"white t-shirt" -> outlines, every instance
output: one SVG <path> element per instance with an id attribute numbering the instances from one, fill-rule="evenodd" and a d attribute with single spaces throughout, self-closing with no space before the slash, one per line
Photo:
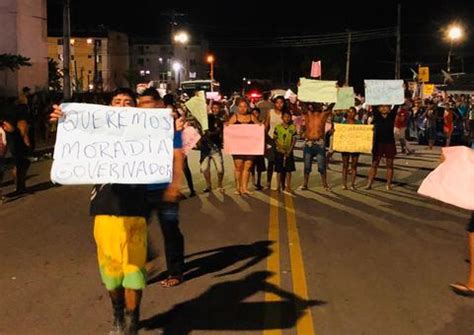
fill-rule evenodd
<path id="1" fill-rule="evenodd" d="M 281 123 L 282 123 L 282 119 L 281 114 L 279 116 L 274 109 L 271 109 L 269 112 L 270 117 L 269 126 L 269 130 L 268 135 L 272 138 L 273 138 L 273 134 L 276 126 Z"/>

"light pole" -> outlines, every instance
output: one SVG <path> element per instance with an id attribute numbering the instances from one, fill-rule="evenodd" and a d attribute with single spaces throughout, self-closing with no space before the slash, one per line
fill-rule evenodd
<path id="1" fill-rule="evenodd" d="M 181 63 L 177 62 L 174 62 L 172 66 L 174 71 L 175 71 L 175 76 L 177 85 L 177 89 L 179 88 L 180 82 L 180 71 L 182 67 Z"/>
<path id="2" fill-rule="evenodd" d="M 451 71 L 451 62 L 453 47 L 454 42 L 459 40 L 462 38 L 463 34 L 463 30 L 458 26 L 451 26 L 448 30 L 448 37 L 450 41 L 450 47 L 448 55 L 447 66 L 447 72 L 450 73 Z"/>
<path id="3" fill-rule="evenodd" d="M 214 65 L 215 59 L 213 55 L 209 55 L 207 58 L 207 61 L 210 65 L 210 78 L 212 82 L 214 79 Z"/>
<path id="4" fill-rule="evenodd" d="M 182 55 L 184 59 L 184 65 L 183 67 L 185 71 L 185 73 L 189 73 L 189 69 L 187 55 L 186 45 L 189 43 L 190 37 L 188 33 L 184 31 L 178 31 L 173 37 L 174 43 L 175 41 L 175 46 L 181 45 L 183 47 L 184 51 Z M 178 54 L 175 50 L 175 57 Z M 179 60 L 180 56 L 178 56 Z"/>

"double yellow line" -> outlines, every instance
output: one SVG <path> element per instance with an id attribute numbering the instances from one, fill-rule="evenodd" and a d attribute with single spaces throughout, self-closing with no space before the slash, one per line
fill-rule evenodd
<path id="1" fill-rule="evenodd" d="M 285 207 L 287 226 L 290 259 L 291 267 L 293 291 L 294 294 L 305 300 L 309 300 L 304 264 L 296 220 L 295 209 L 293 199 L 290 195 L 285 194 Z M 269 226 L 268 239 L 274 242 L 272 246 L 272 253 L 267 260 L 267 270 L 275 274 L 269 280 L 270 283 L 279 287 L 281 286 L 280 253 L 280 233 L 279 210 L 279 194 L 273 190 L 270 197 L 270 205 Z M 305 309 L 302 316 L 298 319 L 296 327 L 298 335 L 310 335 L 315 333 L 311 309 Z M 275 324 L 275 320 L 281 320 L 281 315 L 276 315 L 275 309 L 269 309 L 265 315 L 265 325 Z M 269 329 L 263 331 L 264 335 L 282 335 L 282 329 Z M 265 293 L 265 302 L 272 302 L 280 300 L 278 297 L 270 293 Z"/>

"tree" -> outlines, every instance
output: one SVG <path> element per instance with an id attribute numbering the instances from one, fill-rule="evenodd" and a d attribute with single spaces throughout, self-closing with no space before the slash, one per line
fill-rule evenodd
<path id="1" fill-rule="evenodd" d="M 13 72 L 20 69 L 21 67 L 26 66 L 31 66 L 32 64 L 30 62 L 30 58 L 19 55 L 7 54 L 0 54 L 0 71 L 9 69 Z"/>
<path id="2" fill-rule="evenodd" d="M 0 54 L 0 72 L 4 72 L 4 86 L 7 87 L 8 85 L 8 75 L 7 70 L 9 70 L 13 72 L 20 69 L 20 68 L 25 66 L 29 66 L 33 65 L 30 62 L 30 58 L 19 55 L 7 54 Z"/>
<path id="3" fill-rule="evenodd" d="M 48 70 L 49 86 L 50 90 L 56 91 L 60 91 L 62 88 L 61 82 L 62 76 L 58 63 L 53 59 L 49 58 L 51 59 L 48 59 Z"/>
<path id="4" fill-rule="evenodd" d="M 127 81 L 130 88 L 135 88 L 138 83 L 140 83 L 141 78 L 139 74 L 138 70 L 131 68 L 124 72 L 123 76 L 126 81 Z"/>

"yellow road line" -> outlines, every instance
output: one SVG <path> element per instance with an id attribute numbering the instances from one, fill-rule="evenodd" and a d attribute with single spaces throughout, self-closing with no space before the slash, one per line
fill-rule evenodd
<path id="1" fill-rule="evenodd" d="M 267 259 L 267 271 L 274 273 L 268 280 L 268 282 L 279 287 L 281 282 L 280 271 L 280 241 L 279 218 L 279 204 L 277 192 L 272 191 L 270 198 L 270 208 L 269 223 L 268 240 L 273 242 L 271 249 L 272 253 Z M 265 325 L 263 333 L 265 335 L 282 335 L 282 329 L 275 329 L 274 325 L 280 323 L 281 317 L 276 311 L 276 309 L 270 307 L 265 310 L 265 316 L 264 323 Z M 265 302 L 275 302 L 280 300 L 280 298 L 274 294 L 265 292 Z M 274 328 L 272 329 L 266 329 L 268 328 Z"/>
<path id="2" fill-rule="evenodd" d="M 293 200 L 292 196 L 285 194 L 285 206 L 287 217 L 288 231 L 289 247 L 293 288 L 293 293 L 303 299 L 309 300 L 304 264 L 297 226 L 296 225 L 296 218 Z M 298 335 L 308 335 L 315 334 L 311 309 L 308 308 L 304 310 L 302 317 L 297 321 L 297 331 Z"/>

